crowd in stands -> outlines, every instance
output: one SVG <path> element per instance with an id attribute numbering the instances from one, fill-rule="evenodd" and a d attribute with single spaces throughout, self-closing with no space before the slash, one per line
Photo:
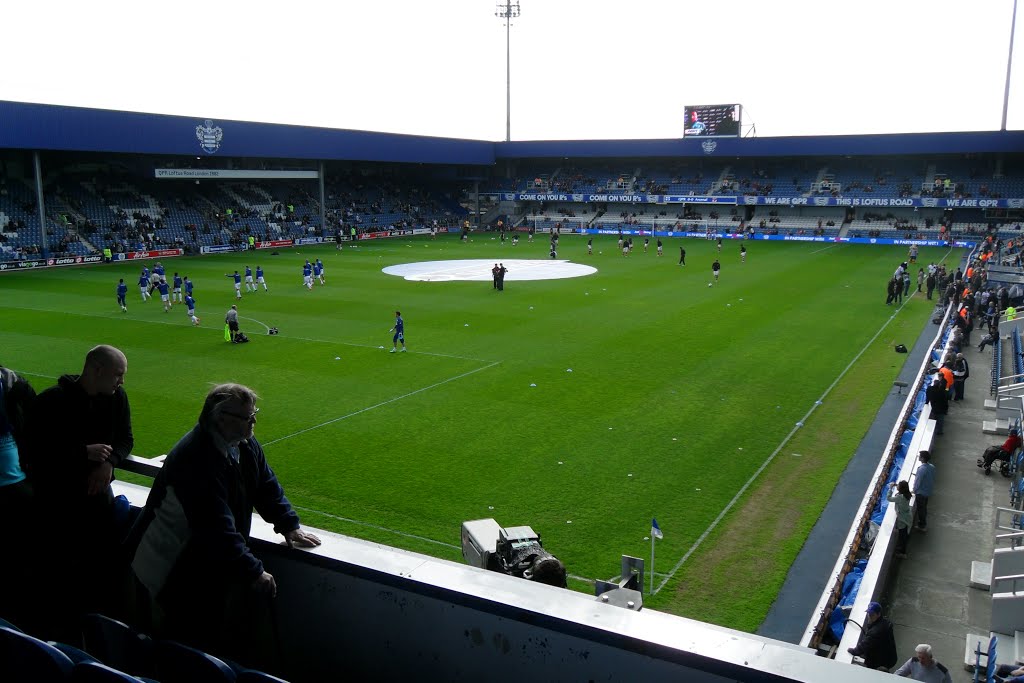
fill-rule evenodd
<path id="1" fill-rule="evenodd" d="M 432 226 L 453 228 L 461 223 L 467 211 L 459 204 L 461 186 L 409 177 L 377 175 L 364 176 L 346 172 L 334 173 L 327 184 L 326 223 L 322 226 L 319 196 L 314 196 L 310 185 L 295 181 L 226 182 L 182 185 L 180 181 L 158 181 L 108 169 L 84 173 L 71 170 L 45 185 L 48 253 L 54 256 L 97 253 L 108 247 L 114 253 L 177 247 L 191 253 L 213 244 L 244 244 L 250 236 L 258 240 L 316 236 L 328 239 L 339 230 L 362 232 Z M 0 258 L 15 259 L 35 256 L 41 243 L 34 191 L 25 179 L 3 179 L 0 201 Z"/>

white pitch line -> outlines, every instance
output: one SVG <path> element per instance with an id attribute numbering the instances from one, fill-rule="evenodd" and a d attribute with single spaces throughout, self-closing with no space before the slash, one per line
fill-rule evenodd
<path id="1" fill-rule="evenodd" d="M 248 317 L 239 315 L 239 319 L 249 320 L 254 322 L 264 327 L 269 333 L 270 327 L 260 321 L 253 318 Z"/>
<path id="2" fill-rule="evenodd" d="M 359 410 L 295 432 L 271 441 L 261 443 L 264 448 L 279 442 L 293 437 L 334 423 L 389 404 L 412 396 L 487 369 L 498 365 L 501 361 L 495 361 L 487 365 L 461 374 L 388 400 Z"/>
<path id="3" fill-rule="evenodd" d="M 287 335 L 278 335 L 278 337 L 314 342 L 371 349 L 380 349 L 380 345 L 361 344 L 341 341 L 302 337 Z M 419 355 L 424 355 L 485 363 L 498 362 L 487 359 L 483 359 L 456 355 L 419 351 L 409 351 L 408 353 Z"/>
<path id="4" fill-rule="evenodd" d="M 166 325 L 178 327 L 190 327 L 188 323 L 176 323 L 160 320 L 149 320 L 127 317 L 113 313 L 107 314 L 90 314 L 29 307 L 2 305 L 0 307 L 39 312 L 56 313 L 67 315 L 115 320 L 122 320 L 128 322 Z M 379 350 L 380 345 L 361 344 L 341 341 L 302 337 L 280 334 L 276 337 L 284 339 L 289 339 Z M 420 351 L 409 351 L 410 354 L 465 360 L 482 363 L 499 362 L 485 359 L 448 354 Z M 205 327 L 200 329 L 208 330 L 217 328 Z"/>
<path id="5" fill-rule="evenodd" d="M 357 520 L 336 515 L 318 510 L 297 505 L 292 505 L 295 509 L 320 515 L 336 520 L 389 533 L 406 538 L 414 539 L 452 549 L 461 550 L 460 546 L 413 534 L 408 533 L 371 523 Z"/>
<path id="6" fill-rule="evenodd" d="M 689 558 L 702 544 L 740 499 L 746 491 L 786 445 L 797 431 L 801 429 L 811 415 L 878 337 L 896 316 L 892 314 L 825 391 L 762 464 L 744 484 L 725 507 L 691 546 L 661 582 L 657 586 L 654 593 L 658 593 Z M 899 312 L 917 292 L 913 292 L 895 312 Z"/>
<path id="7" fill-rule="evenodd" d="M 14 372 L 20 375 L 25 375 L 35 377 L 39 377 L 56 380 L 59 377 L 56 377 L 44 374 L 15 369 L 11 368 Z"/>
<path id="8" fill-rule="evenodd" d="M 810 254 L 815 254 L 826 250 L 831 249 L 839 245 L 835 244 L 831 244 L 831 245 L 810 252 Z"/>

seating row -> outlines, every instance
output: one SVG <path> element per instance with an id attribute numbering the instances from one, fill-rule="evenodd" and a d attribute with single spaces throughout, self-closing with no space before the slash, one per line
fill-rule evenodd
<path id="1" fill-rule="evenodd" d="M 0 680 L 16 683 L 53 683 L 64 681 L 87 683 L 285 683 L 283 679 L 231 663 L 175 641 L 153 640 L 122 623 L 99 614 L 90 614 L 85 617 L 83 625 L 84 650 L 63 643 L 45 642 L 25 633 L 9 622 L 0 619 Z"/>

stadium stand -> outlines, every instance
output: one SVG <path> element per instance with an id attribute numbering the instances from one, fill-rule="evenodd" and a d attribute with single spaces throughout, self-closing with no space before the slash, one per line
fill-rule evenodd
<path id="1" fill-rule="evenodd" d="M 503 676 L 493 671 L 494 653 L 478 654 L 490 636 L 543 638 L 556 674 L 581 674 L 583 667 L 597 666 L 602 676 L 685 677 L 688 674 L 751 679 L 860 681 L 857 670 L 810 655 L 806 648 L 675 619 L 654 611 L 616 613 L 616 626 L 593 623 L 594 602 L 580 595 L 516 589 L 501 581 L 507 577 L 480 577 L 465 567 L 334 538 L 337 557 L 295 558 L 276 546 L 272 534 L 256 540 L 273 571 L 292 575 L 309 593 L 284 599 L 283 617 L 299 628 L 282 629 L 282 637 L 314 664 L 336 672 L 337 657 L 402 671 L 403 659 L 420 668 L 431 656 L 459 659 L 458 672 Z M 466 214 L 470 183 L 456 181 L 458 170 L 417 174 L 401 163 L 329 168 L 324 203 L 313 183 L 271 180 L 196 183 L 147 177 L 151 160 L 130 163 L 100 156 L 75 166 L 50 160 L 44 184 L 45 224 L 40 226 L 30 172 L 7 165 L 0 180 L 0 247 L 8 259 L 28 256 L 41 246 L 44 227 L 51 253 L 80 254 L 107 247 L 121 250 L 178 243 L 190 248 L 260 236 L 323 236 L 341 225 L 364 231 L 391 226 L 457 226 Z M 998 168 L 989 161 L 916 156 L 812 158 L 779 154 L 756 160 L 697 156 L 677 164 L 625 155 L 623 159 L 593 162 L 517 160 L 496 169 L 480 188 L 490 194 L 509 192 L 700 195 L 741 198 L 736 205 L 629 205 L 595 201 L 559 205 L 555 214 L 600 226 L 828 230 L 819 237 L 843 236 L 862 229 L 858 219 L 888 225 L 869 228 L 897 235 L 979 236 L 1023 220 L 1019 207 L 951 209 L 922 205 L 915 222 L 901 221 L 907 209 L 816 208 L 813 199 L 948 199 L 975 196 L 998 198 L 1024 196 L 1024 170 L 1014 157 Z M 891 553 L 893 511 L 879 503 L 885 482 L 910 476 L 916 449 L 929 447 L 929 408 L 921 403 L 920 379 L 902 414 L 899 433 L 883 455 L 862 514 L 850 530 L 856 556 L 844 556 L 832 578 L 860 588 L 829 595 L 831 613 L 861 617 L 867 601 L 884 588 Z M 10 627 L 1 631 L 3 648 L 27 647 L 25 658 L 0 657 L 0 667 L 22 666 L 32 657 L 32 680 L 68 675 L 70 658 L 41 642 L 19 639 Z M 996 537 L 1008 537 L 1006 548 L 1020 554 L 1022 482 L 1017 454 L 1008 510 Z M 553 218 L 551 208 L 492 200 L 487 215 L 516 215 L 518 222 Z M 241 680 L 261 674 L 236 670 L 201 653 L 193 659 L 213 666 L 208 675 Z M 512 676 L 536 670 L 536 663 L 506 648 L 504 662 Z M 806 202 L 804 210 L 743 203 L 744 199 L 785 198 Z M 968 651 L 981 651 L 980 642 L 993 643 L 985 664 L 990 670 L 1004 639 L 968 638 Z M 940 359 L 948 354 L 949 323 L 943 324 L 933 349 Z M 83 662 L 70 669 L 72 677 L 113 673 Z M 1014 370 L 1019 377 L 1021 337 L 1015 326 L 1007 343 L 1014 345 Z M 591 660 L 561 665 L 582 641 Z M 144 496 L 145 489 L 118 482 L 118 490 Z M 353 603 L 364 617 L 354 625 L 346 623 Z M 835 226 L 818 225 L 817 218 L 839 216 Z M 1011 599 L 1003 613 L 1022 612 Z M 210 680 L 206 674 L 187 674 L 189 680 Z M 158 644 L 158 651 L 174 650 L 173 644 Z M 855 638 L 850 628 L 837 639 Z"/>

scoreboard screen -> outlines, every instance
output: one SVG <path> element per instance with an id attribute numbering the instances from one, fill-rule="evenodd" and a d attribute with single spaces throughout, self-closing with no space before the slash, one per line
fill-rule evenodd
<path id="1" fill-rule="evenodd" d="M 684 106 L 684 137 L 739 137 L 740 133 L 741 111 L 741 105 L 737 104 L 728 105 L 708 105 Z"/>

